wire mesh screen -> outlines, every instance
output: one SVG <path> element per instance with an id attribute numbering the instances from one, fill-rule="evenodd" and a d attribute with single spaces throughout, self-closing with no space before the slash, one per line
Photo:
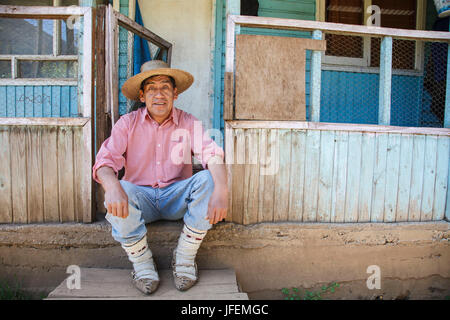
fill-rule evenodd
<path id="1" fill-rule="evenodd" d="M 362 124 L 378 124 L 378 118 L 380 79 L 379 75 L 381 39 L 325 34 L 327 42 L 327 51 L 322 61 L 321 122 L 357 123 Z M 415 41 L 407 40 L 393 39 L 391 99 L 391 125 L 398 126 L 423 127 L 444 127 L 447 70 L 448 43 Z"/>

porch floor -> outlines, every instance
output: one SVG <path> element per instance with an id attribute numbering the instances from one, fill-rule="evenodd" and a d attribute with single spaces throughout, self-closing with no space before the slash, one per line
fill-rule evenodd
<path id="1" fill-rule="evenodd" d="M 195 286 L 184 292 L 181 292 L 176 289 L 173 282 L 172 270 L 159 270 L 160 282 L 158 289 L 152 295 L 146 295 L 137 290 L 132 283 L 130 274 L 132 270 L 121 269 L 81 268 L 81 276 L 80 289 L 68 289 L 66 278 L 59 286 L 48 295 L 47 300 L 111 300 L 109 299 L 124 300 L 248 300 L 248 294 L 240 292 L 236 277 L 235 271 L 231 269 L 209 270 L 199 270 L 199 281 Z"/>

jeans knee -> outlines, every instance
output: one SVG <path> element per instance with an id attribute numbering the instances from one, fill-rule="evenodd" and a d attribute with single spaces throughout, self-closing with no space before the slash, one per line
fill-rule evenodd
<path id="1" fill-rule="evenodd" d="M 209 170 L 202 170 L 196 174 L 197 178 L 198 184 L 207 189 L 209 189 L 213 190 L 214 188 L 214 183 L 213 179 Z"/>

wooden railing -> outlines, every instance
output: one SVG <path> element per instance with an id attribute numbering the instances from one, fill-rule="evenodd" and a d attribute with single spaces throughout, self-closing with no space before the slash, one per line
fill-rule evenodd
<path id="1" fill-rule="evenodd" d="M 93 222 L 93 190 L 92 186 L 93 138 L 94 76 L 94 37 L 93 28 L 94 24 L 93 9 L 89 7 L 46 7 L 24 6 L 0 6 L 0 17 L 7 18 L 36 19 L 66 19 L 70 17 L 80 18 L 80 44 L 78 59 L 78 84 L 77 88 L 78 112 L 82 116 L 75 118 L 0 118 L 0 155 L 1 159 L 0 174 L 0 223 L 10 222 L 17 223 L 78 221 Z"/>
<path id="2" fill-rule="evenodd" d="M 224 120 L 233 120 L 234 104 L 235 40 L 236 26 L 277 29 L 295 30 L 312 32 L 312 39 L 323 40 L 323 32 L 344 35 L 381 38 L 380 68 L 379 117 L 378 123 L 382 125 L 390 125 L 391 84 L 392 72 L 392 38 L 399 39 L 450 43 L 450 32 L 410 30 L 342 24 L 325 22 L 247 16 L 229 15 L 227 19 L 226 53 L 225 72 Z M 310 105 L 311 121 L 320 121 L 320 103 L 322 56 L 321 51 L 313 51 L 311 59 L 311 101 Z M 444 127 L 450 128 L 450 98 L 447 94 Z M 450 92 L 450 78 L 447 82 L 447 92 Z M 450 67 L 450 58 L 447 63 Z"/>

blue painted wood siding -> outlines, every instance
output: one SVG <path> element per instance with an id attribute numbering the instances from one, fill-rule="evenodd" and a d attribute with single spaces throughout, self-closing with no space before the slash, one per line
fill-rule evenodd
<path id="1" fill-rule="evenodd" d="M 77 102 L 77 86 L 0 86 L 0 117 L 80 117 Z"/>
<path id="2" fill-rule="evenodd" d="M 118 72 L 119 80 L 119 114 L 122 115 L 127 113 L 127 100 L 125 96 L 121 93 L 121 88 L 124 83 L 128 78 L 127 69 L 127 65 L 130 60 L 128 57 L 128 32 L 124 27 L 119 26 L 119 62 L 118 60 L 119 68 Z M 120 13 L 128 17 L 129 11 L 129 0 L 120 0 Z"/>
<path id="3" fill-rule="evenodd" d="M 234 157 L 231 186 L 232 202 L 230 221 L 246 224 L 282 221 L 317 222 L 391 222 L 443 220 L 445 214 L 449 172 L 450 144 L 450 136 L 446 135 L 389 133 L 381 132 L 360 132 L 341 130 L 287 129 L 266 129 L 262 124 L 260 128 L 231 128 Z M 268 169 L 274 173 L 268 175 Z"/>

